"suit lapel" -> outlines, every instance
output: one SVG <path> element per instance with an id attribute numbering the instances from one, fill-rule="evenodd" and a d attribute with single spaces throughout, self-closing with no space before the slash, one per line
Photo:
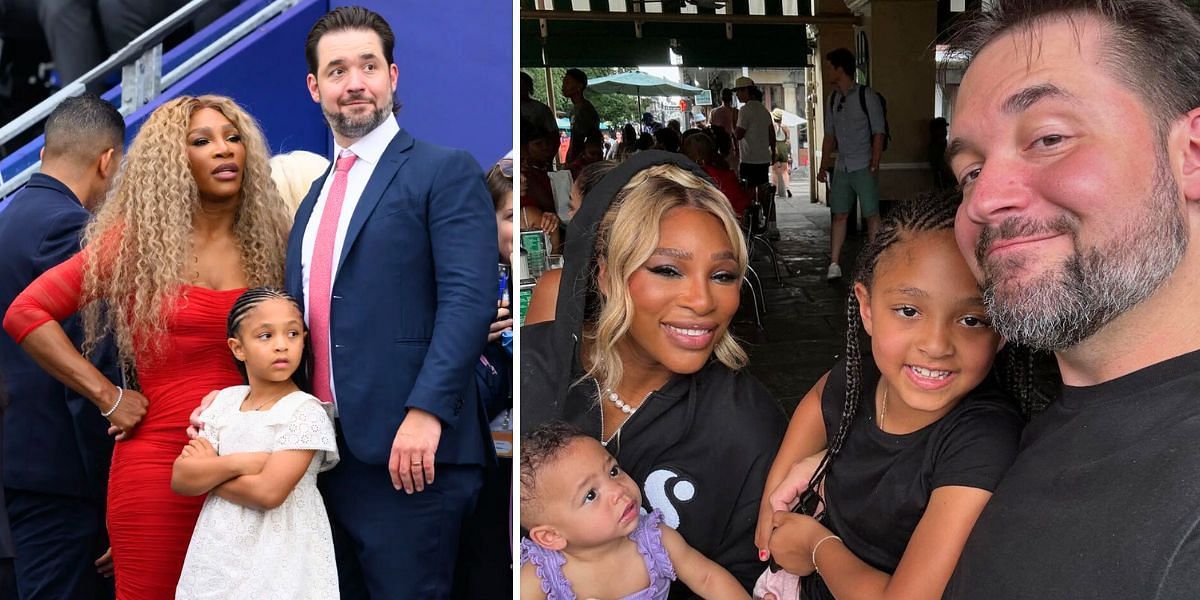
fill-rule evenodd
<path id="1" fill-rule="evenodd" d="M 394 137 L 382 155 L 379 162 L 375 167 L 350 220 L 342 246 L 336 273 L 340 274 L 344 263 L 357 237 L 363 228 L 367 219 L 376 207 L 401 166 L 407 161 L 408 157 L 404 152 L 413 145 L 413 138 L 402 128 Z"/>

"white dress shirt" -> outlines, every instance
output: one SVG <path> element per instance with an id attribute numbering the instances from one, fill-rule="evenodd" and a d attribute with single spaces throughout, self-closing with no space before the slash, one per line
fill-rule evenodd
<path id="1" fill-rule="evenodd" d="M 374 169 L 379 162 L 385 150 L 400 129 L 393 115 L 389 115 L 380 125 L 346 149 L 335 144 L 333 164 L 348 151 L 358 157 L 349 171 L 345 196 L 338 220 L 334 244 L 334 263 L 331 270 L 331 284 L 336 281 L 340 259 L 349 223 Z M 318 228 L 322 218 L 327 199 L 334 177 L 332 170 L 325 180 L 303 235 L 301 263 L 306 320 L 309 312 L 311 262 Z M 334 384 L 332 363 L 329 370 L 330 378 L 329 387 L 334 399 L 336 412 L 336 392 Z M 332 362 L 332 346 L 329 353 Z"/>

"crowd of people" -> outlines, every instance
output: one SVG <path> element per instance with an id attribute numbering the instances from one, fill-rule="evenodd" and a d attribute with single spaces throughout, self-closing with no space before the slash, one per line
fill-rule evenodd
<path id="1" fill-rule="evenodd" d="M 306 36 L 307 88 L 330 126 L 334 150 L 327 169 L 295 168 L 275 174 L 293 185 L 273 183 L 268 146 L 254 119 L 231 98 L 209 95 L 172 98 L 154 110 L 126 149 L 124 121 L 114 107 L 91 95 L 68 99 L 47 120 L 42 169 L 0 215 L 0 304 L 4 311 L 0 366 L 4 381 L 3 478 L 7 524 L 0 533 L 0 596 L 7 598 L 287 598 L 479 598 L 478 590 L 509 588 L 509 479 L 496 458 L 505 427 L 511 432 L 511 293 L 505 276 L 512 247 L 512 160 L 501 160 L 485 176 L 470 154 L 414 139 L 396 120 L 394 33 L 382 16 L 361 7 L 339 7 L 319 18 Z M 283 199 L 295 187 L 306 191 L 298 202 Z"/>
<path id="2" fill-rule="evenodd" d="M 520 503 L 523 598 L 589 597 L 819 598 L 1189 598 L 1199 586 L 1196 389 L 1200 312 L 1189 307 L 1195 294 L 1200 176 L 1200 18 L 1178 0 L 999 0 L 961 21 L 951 43 L 967 60 L 945 155 L 958 189 L 901 202 L 875 221 L 850 279 L 844 352 L 787 419 L 772 396 L 745 370 L 748 355 L 729 332 L 747 265 L 746 242 L 729 198 L 697 160 L 663 149 L 635 150 L 590 186 L 571 220 L 548 319 L 522 328 Z M 887 130 L 876 95 L 853 84 L 849 52 L 826 55 L 832 85 L 826 125 L 823 177 L 832 172 L 837 197 L 870 196 Z M 1047 406 L 1030 391 L 1032 351 L 1053 353 L 1063 387 Z M 740 178 L 765 178 L 775 137 L 752 138 L 739 114 L 736 138 L 762 139 L 763 155 L 740 153 Z M 753 107 L 745 80 L 733 87 Z M 836 255 L 829 276 L 842 276 Z"/>

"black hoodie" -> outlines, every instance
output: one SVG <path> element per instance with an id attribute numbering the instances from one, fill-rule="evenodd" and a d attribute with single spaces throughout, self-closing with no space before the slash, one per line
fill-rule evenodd
<path id="1" fill-rule="evenodd" d="M 769 468 L 787 426 L 785 414 L 763 386 L 749 374 L 732 371 L 714 359 L 694 375 L 676 375 L 660 389 L 652 393 L 623 426 L 619 435 L 607 448 L 642 489 L 644 509 L 661 509 L 666 523 L 676 528 L 692 547 L 728 569 L 749 590 L 763 569 L 753 539 L 761 495 Z M 579 356 L 596 228 L 615 196 L 637 172 L 656 164 L 674 164 L 708 180 L 702 169 L 679 154 L 645 150 L 634 155 L 605 176 L 589 194 L 571 223 L 573 234 L 566 247 L 564 267 L 554 321 L 527 326 L 521 332 L 521 428 L 528 430 L 550 420 L 567 421 L 598 439 L 602 433 L 597 384 L 591 379 L 575 384 L 583 374 Z M 693 597 L 686 587 L 676 582 L 670 598 Z"/>

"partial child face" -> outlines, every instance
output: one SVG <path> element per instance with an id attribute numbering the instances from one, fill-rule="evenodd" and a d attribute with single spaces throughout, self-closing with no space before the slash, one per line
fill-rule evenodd
<path id="1" fill-rule="evenodd" d="M 626 537 L 637 527 L 642 499 L 638 486 L 619 466 L 614 458 L 593 438 L 579 437 L 571 441 L 555 460 L 543 466 L 538 476 L 536 493 L 540 507 L 540 524 L 530 528 L 531 539 L 543 546 L 555 550 L 589 548 Z"/>
<path id="2" fill-rule="evenodd" d="M 317 43 L 317 73 L 307 75 L 307 84 L 313 101 L 319 103 L 332 129 L 340 135 L 351 140 L 357 140 L 371 131 L 391 114 L 393 103 L 393 96 L 398 79 L 398 67 L 389 63 L 390 57 L 385 56 L 381 39 L 377 33 L 369 29 L 350 29 L 325 33 Z"/>
<path id="3" fill-rule="evenodd" d="M 300 312 L 291 301 L 279 298 L 271 298 L 261 302 L 247 313 L 240 324 L 236 336 L 228 339 L 229 347 L 237 359 L 244 362 L 249 380 L 252 385 L 256 382 L 280 382 L 288 380 L 300 364 L 304 346 L 306 333 Z"/>
<path id="4" fill-rule="evenodd" d="M 700 370 L 712 354 L 717 342 L 723 336 L 739 306 L 741 277 L 730 240 L 720 220 L 708 211 L 682 207 L 670 210 L 660 223 L 659 242 L 651 257 L 627 279 L 628 292 L 633 305 L 632 322 L 627 335 L 617 344 L 626 365 L 639 364 L 646 370 L 685 374 Z"/>
<path id="5" fill-rule="evenodd" d="M 219 202 L 240 198 L 245 166 L 246 151 L 240 133 L 235 125 L 218 110 L 211 108 L 201 108 L 191 115 L 187 129 L 186 140 L 187 155 L 190 171 L 197 185 L 200 198 L 208 202 Z"/>
<path id="6" fill-rule="evenodd" d="M 498 242 L 501 260 L 506 263 L 511 263 L 513 247 L 513 196 L 512 192 L 507 192 L 499 210 L 496 213 L 498 236 Z"/>
<path id="7" fill-rule="evenodd" d="M 910 422 L 929 423 L 945 414 L 986 377 L 1001 343 L 1001 337 L 991 328 L 978 285 L 958 250 L 951 230 L 907 234 L 879 257 L 870 293 L 861 283 L 854 284 L 864 326 L 870 336 L 873 357 L 881 372 L 888 391 L 889 416 L 905 412 Z"/>
<path id="8" fill-rule="evenodd" d="M 1031 34 L 1011 33 L 995 40 L 979 53 L 964 77 L 956 103 L 949 153 L 951 166 L 965 193 L 955 226 L 958 244 L 975 274 L 994 297 L 993 314 L 998 330 L 1013 341 L 1053 350 L 1068 348 L 1092 335 L 1119 314 L 1153 294 L 1175 268 L 1186 247 L 1188 235 L 1177 171 L 1168 163 L 1142 92 L 1115 78 L 1108 60 L 1107 27 L 1092 17 L 1078 17 L 1072 24 L 1060 19 L 1040 26 Z"/>

